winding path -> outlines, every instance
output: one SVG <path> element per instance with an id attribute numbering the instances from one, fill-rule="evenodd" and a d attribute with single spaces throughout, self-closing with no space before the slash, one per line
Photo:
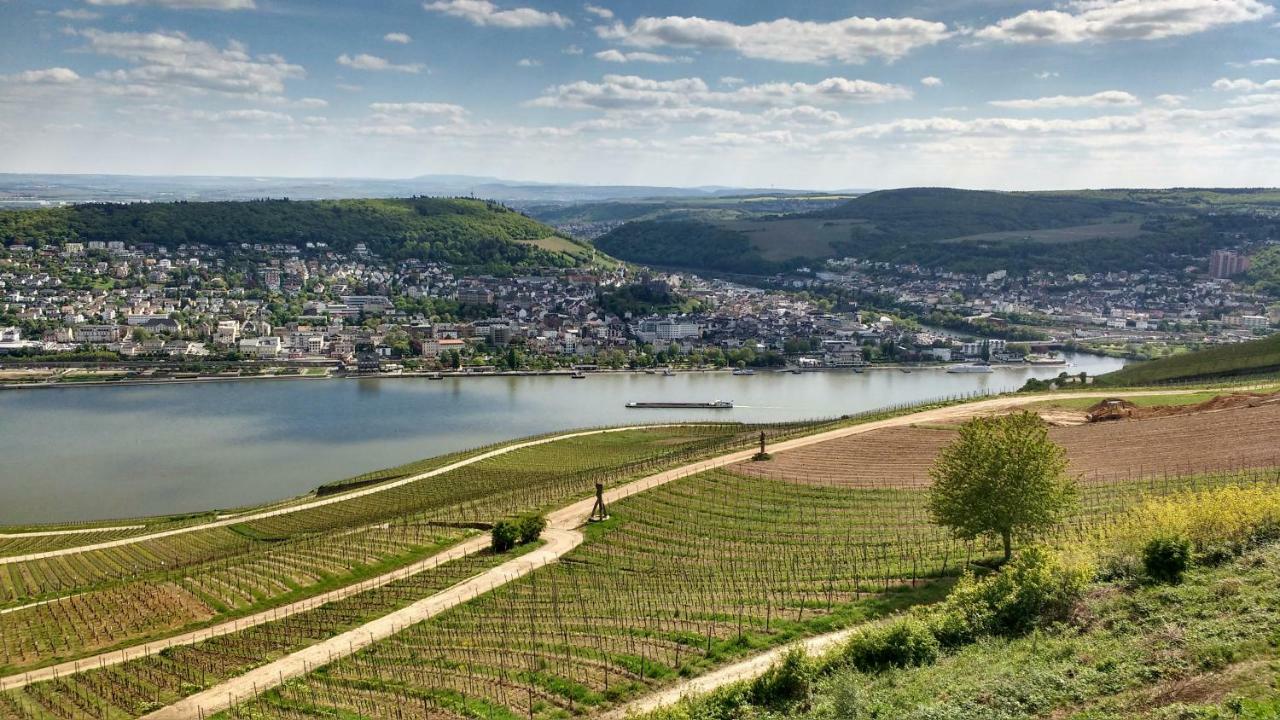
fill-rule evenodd
<path id="1" fill-rule="evenodd" d="M 321 666 L 342 658 L 559 559 L 584 541 L 579 528 L 586 522 L 594 505 L 594 498 L 588 497 L 549 513 L 544 547 L 495 567 L 405 607 L 228 680 L 145 716 L 154 720 L 205 717 Z M 0 679 L 0 690 L 17 688 L 35 682 L 156 654 L 173 645 L 186 645 L 284 617 L 379 586 L 483 549 L 489 543 L 486 536 L 477 536 L 409 566 L 366 581 L 288 605 L 171 638 Z M 924 422 L 945 422 L 1037 402 L 1062 398 L 1062 393 L 997 398 L 913 413 L 873 422 L 852 425 L 776 443 L 768 449 L 775 453 L 878 430 Z M 146 536 L 142 539 L 282 514 L 365 495 L 435 475 L 514 450 L 569 438 L 656 426 L 636 426 L 567 434 L 506 446 L 420 475 L 306 504 Z M 745 660 L 636 702 L 669 704 L 684 694 L 706 690 L 763 672 L 785 648 Z M 749 460 L 757 452 L 753 448 L 668 470 L 605 491 L 607 504 L 697 473 Z M 809 639 L 814 651 L 843 639 L 847 631 Z M 1204 390 L 1162 390 L 1119 393 L 1125 396 L 1194 394 Z M 1111 397 L 1115 392 L 1072 393 L 1066 397 Z M 93 546 L 66 549 L 77 553 Z"/>
<path id="2" fill-rule="evenodd" d="M 115 547 L 187 533 L 269 518 L 324 506 L 378 493 L 456 470 L 469 465 L 518 450 L 543 444 L 592 435 L 671 426 L 665 425 L 632 426 L 573 432 L 507 445 L 419 474 L 343 493 L 270 510 L 223 516 L 208 522 L 114 540 L 59 549 L 5 557 L 0 557 L 0 565 L 29 561 Z"/>

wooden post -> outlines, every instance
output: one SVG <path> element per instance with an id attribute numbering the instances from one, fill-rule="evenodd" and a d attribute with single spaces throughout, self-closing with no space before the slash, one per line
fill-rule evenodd
<path id="1" fill-rule="evenodd" d="M 766 438 L 765 433 L 762 429 L 759 440 L 760 442 L 760 455 L 763 457 L 766 453 Z"/>
<path id="2" fill-rule="evenodd" d="M 602 482 L 595 482 L 596 494 L 596 501 L 589 519 L 590 522 L 596 522 L 608 519 L 607 509 L 603 498 L 604 486 Z"/>

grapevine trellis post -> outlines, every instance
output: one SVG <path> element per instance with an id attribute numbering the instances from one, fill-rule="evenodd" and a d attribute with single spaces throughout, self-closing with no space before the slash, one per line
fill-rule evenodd
<path id="1" fill-rule="evenodd" d="M 596 498 L 589 520 L 591 522 L 598 522 L 608 519 L 607 508 L 603 496 L 604 486 L 602 482 L 595 482 Z"/>

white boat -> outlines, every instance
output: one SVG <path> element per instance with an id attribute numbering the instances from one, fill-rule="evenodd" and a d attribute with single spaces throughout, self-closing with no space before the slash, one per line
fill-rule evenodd
<path id="1" fill-rule="evenodd" d="M 585 379 L 586 375 L 580 371 L 575 371 L 569 376 L 573 379 Z"/>
<path id="2" fill-rule="evenodd" d="M 675 375 L 674 371 L 670 368 L 664 368 L 662 375 L 668 377 Z"/>
<path id="3" fill-rule="evenodd" d="M 989 364 L 980 362 L 974 362 L 949 366 L 946 371 L 955 374 L 984 374 L 994 372 Z"/>
<path id="4" fill-rule="evenodd" d="M 751 376 L 755 374 L 755 370 L 748 368 L 740 368 L 732 371 L 732 375 L 739 376 Z"/>

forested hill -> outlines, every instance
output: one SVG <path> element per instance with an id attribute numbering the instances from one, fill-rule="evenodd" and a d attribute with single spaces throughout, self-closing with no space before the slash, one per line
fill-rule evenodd
<path id="1" fill-rule="evenodd" d="M 122 241 L 129 244 L 146 243 L 173 247 L 187 242 L 221 246 L 243 243 L 290 243 L 321 242 L 338 251 L 349 251 L 362 242 L 373 254 L 392 259 L 417 258 L 500 272 L 506 269 L 574 265 L 589 253 L 544 250 L 533 243 L 556 234 L 555 230 L 497 203 L 479 200 L 417 197 L 405 199 L 373 199 L 298 201 L 281 200 L 113 204 L 92 204 L 0 212 L 0 242 Z"/>
<path id="2" fill-rule="evenodd" d="M 1073 194 L 981 191 L 925 187 L 872 192 L 858 197 L 838 206 L 810 214 L 814 218 L 861 220 L 868 224 L 867 232 L 913 240 L 936 240 L 996 232 L 1035 230 L 1085 225 L 1124 213 L 1142 212 L 1140 204 L 1118 199 L 1091 197 Z"/>
<path id="3" fill-rule="evenodd" d="M 709 217 L 671 222 L 630 222 L 595 240 L 598 247 L 625 260 L 732 273 L 768 274 L 794 267 L 820 265 L 826 258 L 847 257 L 899 264 L 918 264 L 957 272 L 984 273 L 1002 269 L 1017 274 L 1038 270 L 1067 273 L 1179 268 L 1229 241 L 1223 238 L 1268 241 L 1280 234 L 1275 212 L 1276 192 L 1263 189 L 1229 194 L 1212 190 L 1025 192 L 972 191 L 943 188 L 911 188 L 873 192 L 816 212 L 729 219 Z"/>

